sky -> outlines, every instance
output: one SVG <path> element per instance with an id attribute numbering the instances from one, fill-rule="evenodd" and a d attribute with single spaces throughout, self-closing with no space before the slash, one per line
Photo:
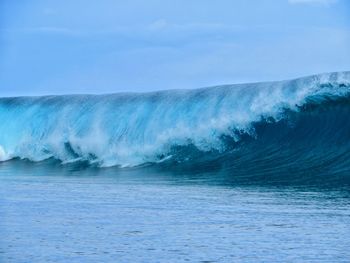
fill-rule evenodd
<path id="1" fill-rule="evenodd" d="M 318 73 L 350 70 L 350 0 L 147 0 L 101 0 L 97 1 L 73 0 L 0 0 L 0 96 L 41 95 L 51 94 L 90 93 L 94 94 L 133 91 L 139 92 L 168 89 L 187 89 L 226 84 L 288 79 Z"/>

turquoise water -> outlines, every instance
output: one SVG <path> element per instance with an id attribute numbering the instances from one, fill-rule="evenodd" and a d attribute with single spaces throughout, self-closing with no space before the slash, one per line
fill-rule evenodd
<path id="1" fill-rule="evenodd" d="M 350 262 L 350 72 L 338 72 L 307 77 L 289 81 L 220 86 L 201 89 L 103 95 L 75 95 L 34 97 L 0 98 L 0 262 L 255 262 Z"/>
<path id="2" fill-rule="evenodd" d="M 264 183 L 248 183 L 230 179 L 230 175 L 217 173 L 215 180 L 212 173 L 173 173 L 151 168 L 121 170 L 116 168 L 98 169 L 47 163 L 32 163 L 20 161 L 0 162 L 0 262 L 282 262 L 350 262 L 350 189 L 346 186 L 327 187 L 323 185 Z"/>

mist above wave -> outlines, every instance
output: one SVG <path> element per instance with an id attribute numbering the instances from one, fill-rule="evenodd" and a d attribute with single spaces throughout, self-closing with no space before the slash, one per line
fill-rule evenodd
<path id="1" fill-rule="evenodd" d="M 321 103 L 325 100 L 348 96 L 350 92 L 350 72 L 339 72 L 312 76 L 289 81 L 218 86 L 193 90 L 178 90 L 147 93 L 126 93 L 106 95 L 76 95 L 33 97 L 0 98 L 0 160 L 6 160 L 18 157 L 38 161 L 54 158 L 63 162 L 86 161 L 101 166 L 133 166 L 148 162 L 157 162 L 171 158 L 173 147 L 191 145 L 203 153 L 212 151 L 223 152 L 227 151 L 227 144 L 223 137 L 229 137 L 234 141 L 239 141 L 243 133 L 253 137 L 257 136 L 254 124 L 263 120 L 278 121 L 284 118 L 286 110 L 299 112 L 300 107 L 310 102 Z"/>

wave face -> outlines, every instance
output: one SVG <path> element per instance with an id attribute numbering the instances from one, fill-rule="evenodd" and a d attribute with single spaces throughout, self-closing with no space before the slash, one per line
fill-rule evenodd
<path id="1" fill-rule="evenodd" d="M 54 158 L 64 163 L 83 162 L 102 167 L 117 166 L 126 167 L 152 163 L 172 164 L 187 163 L 203 166 L 219 163 L 230 169 L 239 169 L 244 166 L 246 172 L 251 173 L 258 167 L 262 173 L 280 169 L 319 169 L 335 172 L 350 172 L 350 72 L 339 72 L 312 76 L 289 81 L 219 86 L 194 90 L 178 90 L 147 93 L 125 93 L 109 95 L 78 95 L 4 98 L 0 98 L 0 161 L 17 158 L 38 161 Z"/>

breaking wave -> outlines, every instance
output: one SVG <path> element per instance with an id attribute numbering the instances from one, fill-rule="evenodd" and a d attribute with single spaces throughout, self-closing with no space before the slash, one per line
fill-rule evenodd
<path id="1" fill-rule="evenodd" d="M 125 93 L 106 95 L 77 95 L 30 97 L 0 98 L 0 162 L 16 158 L 40 161 L 52 158 L 64 163 L 83 162 L 93 166 L 106 167 L 114 166 L 127 167 L 156 163 L 160 165 L 173 164 L 204 166 L 218 164 L 230 169 L 244 169 L 246 173 L 277 171 L 288 168 L 291 172 L 300 171 L 320 170 L 335 173 L 350 173 L 350 72 L 339 72 L 312 76 L 289 81 L 229 85 L 191 90 L 176 90 L 147 93 Z"/>

